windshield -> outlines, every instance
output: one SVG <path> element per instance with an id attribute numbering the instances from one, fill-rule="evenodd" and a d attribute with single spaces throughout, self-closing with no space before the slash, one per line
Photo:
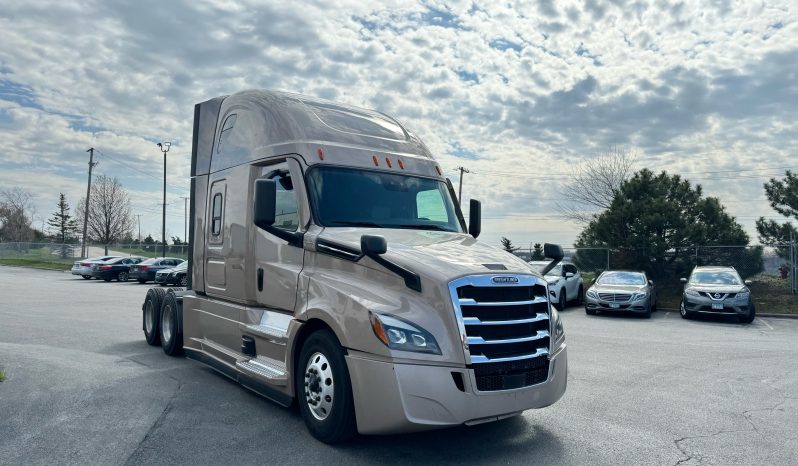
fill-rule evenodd
<path id="1" fill-rule="evenodd" d="M 598 284 L 615 285 L 645 285 L 646 283 L 645 277 L 641 273 L 633 272 L 606 272 L 601 275 L 597 281 Z"/>
<path id="2" fill-rule="evenodd" d="M 695 271 L 690 278 L 689 283 L 694 284 L 728 285 L 740 285 L 741 281 L 739 277 L 735 272 L 727 271 Z"/>
<path id="3" fill-rule="evenodd" d="M 455 213 L 454 206 L 445 183 L 437 180 L 405 175 L 336 167 L 319 167 L 309 172 L 309 189 L 316 216 L 320 225 L 325 227 L 350 226 L 421 229 L 459 232 L 463 231 Z"/>

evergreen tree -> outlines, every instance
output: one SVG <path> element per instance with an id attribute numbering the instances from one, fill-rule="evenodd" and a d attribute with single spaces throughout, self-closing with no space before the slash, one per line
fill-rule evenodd
<path id="1" fill-rule="evenodd" d="M 513 253 L 517 248 L 513 246 L 511 240 L 505 237 L 501 237 L 501 244 L 503 249 L 508 252 Z"/>
<path id="2" fill-rule="evenodd" d="M 46 222 L 54 232 L 54 235 L 59 242 L 64 243 L 72 239 L 78 230 L 77 220 L 70 214 L 70 208 L 63 193 L 60 193 L 59 200 L 57 206 L 57 211 L 53 213 L 51 218 Z"/>

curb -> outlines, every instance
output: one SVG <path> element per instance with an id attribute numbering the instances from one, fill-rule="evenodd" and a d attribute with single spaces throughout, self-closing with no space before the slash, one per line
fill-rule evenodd
<path id="1" fill-rule="evenodd" d="M 763 313 L 757 312 L 755 317 L 779 318 L 794 319 L 798 319 L 798 314 L 791 314 L 769 313 Z M 679 309 L 675 308 L 658 308 L 658 311 L 679 312 Z"/>

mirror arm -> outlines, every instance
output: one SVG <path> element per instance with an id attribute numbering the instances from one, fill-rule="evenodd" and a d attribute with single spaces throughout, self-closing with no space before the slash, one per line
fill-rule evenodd
<path id="1" fill-rule="evenodd" d="M 376 262 L 390 271 L 403 278 L 406 286 L 411 289 L 420 292 L 422 292 L 420 276 L 414 272 L 386 259 L 379 255 L 366 253 L 364 254 Z"/>

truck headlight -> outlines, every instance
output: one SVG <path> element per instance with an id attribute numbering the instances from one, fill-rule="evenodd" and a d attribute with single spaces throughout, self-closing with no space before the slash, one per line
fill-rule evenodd
<path id="1" fill-rule="evenodd" d="M 591 288 L 586 292 L 586 296 L 594 299 L 598 299 L 598 293 L 594 290 Z"/>
<path id="2" fill-rule="evenodd" d="M 390 348 L 396 350 L 436 354 L 440 355 L 441 352 L 435 339 L 430 333 L 423 329 L 397 317 L 385 314 L 378 314 L 370 312 L 370 317 L 371 325 L 375 335 L 382 342 Z"/>
<path id="3" fill-rule="evenodd" d="M 552 340 L 552 354 L 556 351 L 564 341 L 564 328 L 559 312 L 552 305 L 550 308 L 550 333 Z"/>

